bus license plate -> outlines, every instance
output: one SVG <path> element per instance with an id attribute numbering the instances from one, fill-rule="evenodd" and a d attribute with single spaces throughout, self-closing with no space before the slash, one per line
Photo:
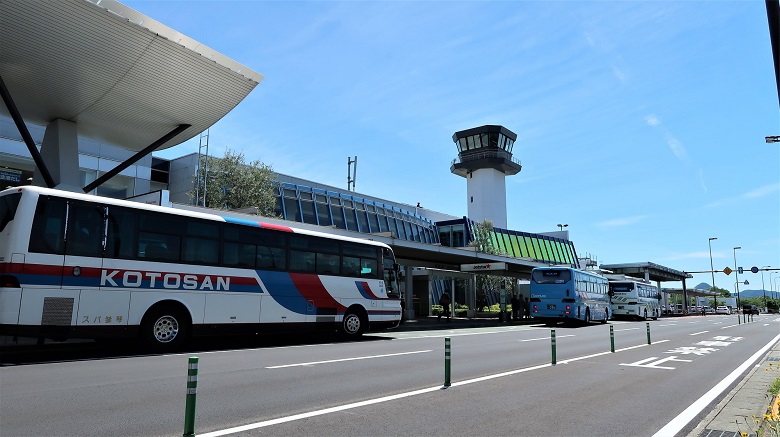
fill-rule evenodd
<path id="1" fill-rule="evenodd" d="M 556 309 L 556 305 L 552 304 L 548 304 L 547 307 L 548 310 L 554 310 Z"/>
<path id="2" fill-rule="evenodd" d="M 618 306 L 618 309 L 624 309 L 624 306 Z"/>

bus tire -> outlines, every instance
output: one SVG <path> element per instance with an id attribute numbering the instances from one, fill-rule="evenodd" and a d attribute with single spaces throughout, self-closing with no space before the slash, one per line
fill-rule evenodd
<path id="1" fill-rule="evenodd" d="M 591 318 L 589 308 L 586 308 L 585 315 L 584 324 L 586 325 L 590 324 L 591 320 Z"/>
<path id="2" fill-rule="evenodd" d="M 343 335 L 348 338 L 356 338 L 362 335 L 366 328 L 367 324 L 367 319 L 361 312 L 354 309 L 349 309 L 345 314 L 342 321 L 340 330 Z"/>
<path id="3" fill-rule="evenodd" d="M 605 313 L 603 321 L 602 319 L 601 322 L 603 324 L 604 324 L 608 323 L 609 315 L 608 310 L 605 310 Z"/>
<path id="4" fill-rule="evenodd" d="M 156 349 L 173 349 L 182 345 L 186 340 L 190 332 L 190 322 L 184 310 L 176 305 L 170 304 L 163 304 L 152 308 L 145 315 L 142 322 L 140 336 L 143 343 L 147 346 Z"/>

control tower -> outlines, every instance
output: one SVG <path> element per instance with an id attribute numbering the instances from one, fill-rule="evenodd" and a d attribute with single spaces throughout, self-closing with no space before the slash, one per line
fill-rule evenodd
<path id="1" fill-rule="evenodd" d="M 457 132 L 452 136 L 458 150 L 458 158 L 454 159 L 450 168 L 451 172 L 467 179 L 468 218 L 477 222 L 487 219 L 493 221 L 494 227 L 507 229 L 506 189 L 505 177 L 519 173 L 522 167 L 519 161 L 512 156 L 512 151 L 517 135 L 503 126 L 495 125 L 487 125 Z"/>

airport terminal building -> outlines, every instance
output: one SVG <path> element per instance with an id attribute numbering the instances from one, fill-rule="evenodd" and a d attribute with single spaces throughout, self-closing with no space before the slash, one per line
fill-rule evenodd
<path id="1" fill-rule="evenodd" d="M 263 76 L 178 32 L 115 1 L 70 0 L 62 2 L 0 3 L 0 37 L 4 42 L 0 68 L 0 188 L 33 184 L 126 200 L 153 192 L 165 193 L 163 204 L 183 208 L 197 208 L 191 195 L 199 172 L 200 155 L 195 153 L 169 160 L 153 156 L 153 151 L 171 147 L 201 134 L 241 102 L 262 81 Z M 456 280 L 474 276 L 464 265 L 487 263 L 502 266 L 493 273 L 527 280 L 532 268 L 547 265 L 581 266 L 568 231 L 534 233 L 508 229 L 505 178 L 519 173 L 523 167 L 512 151 L 518 135 L 503 126 L 486 125 L 455 132 L 452 139 L 459 156 L 451 163 L 450 172 L 467 180 L 468 217 L 459 217 L 413 205 L 402 200 L 383 199 L 283 174 L 276 174 L 276 215 L 286 221 L 325 232 L 370 238 L 390 244 L 406 269 L 406 290 L 414 289 L 416 314 L 424 314 L 445 290 L 452 290 L 455 299 L 474 308 L 474 293 L 455 290 Z M 487 237 L 493 250 L 469 247 L 475 240 L 476 225 L 487 219 L 495 225 Z M 647 280 L 685 280 L 682 272 L 654 277 L 653 269 L 642 272 Z M 41 28 L 38 16 L 58 15 L 58 24 Z M 69 32 L 71 28 L 95 29 L 88 35 Z M 498 289 L 487 297 L 490 304 L 498 300 Z M 118 35 L 123 38 L 123 44 L 109 45 Z M 160 62 L 165 62 L 166 72 L 160 72 Z"/>

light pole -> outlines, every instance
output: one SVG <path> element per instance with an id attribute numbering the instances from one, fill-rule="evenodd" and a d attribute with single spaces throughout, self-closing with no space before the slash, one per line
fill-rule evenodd
<path id="1" fill-rule="evenodd" d="M 741 307 L 740 302 L 739 289 L 739 285 L 738 270 L 736 258 L 736 250 L 740 249 L 742 248 L 738 246 L 733 248 L 734 257 L 734 261 L 735 265 L 734 269 L 736 277 L 736 282 L 737 304 L 737 308 L 740 309 Z"/>
<path id="2" fill-rule="evenodd" d="M 763 275 L 764 271 L 763 269 L 771 267 L 772 266 L 762 266 L 761 274 L 762 280 L 763 303 L 765 312 L 767 308 L 766 293 L 764 282 L 764 277 Z M 770 274 L 770 278 L 771 280 L 771 276 Z"/>
<path id="3" fill-rule="evenodd" d="M 557 224 L 557 227 L 558 225 L 560 231 L 562 231 L 564 227 L 568 227 L 568 224 Z"/>
<path id="4" fill-rule="evenodd" d="M 776 274 L 780 273 L 780 272 L 775 271 L 775 272 L 770 273 L 770 288 L 772 291 L 772 297 L 773 299 L 776 298 L 775 295 L 775 288 L 773 280 L 773 276 Z"/>
<path id="5" fill-rule="evenodd" d="M 711 264 L 712 284 L 711 289 L 714 293 L 715 291 L 715 287 L 714 270 L 712 254 L 711 243 L 713 240 L 717 240 L 717 237 L 711 237 L 708 239 L 709 251 L 709 252 Z M 713 301 L 713 308 L 717 308 L 717 294 L 716 294 Z"/>

